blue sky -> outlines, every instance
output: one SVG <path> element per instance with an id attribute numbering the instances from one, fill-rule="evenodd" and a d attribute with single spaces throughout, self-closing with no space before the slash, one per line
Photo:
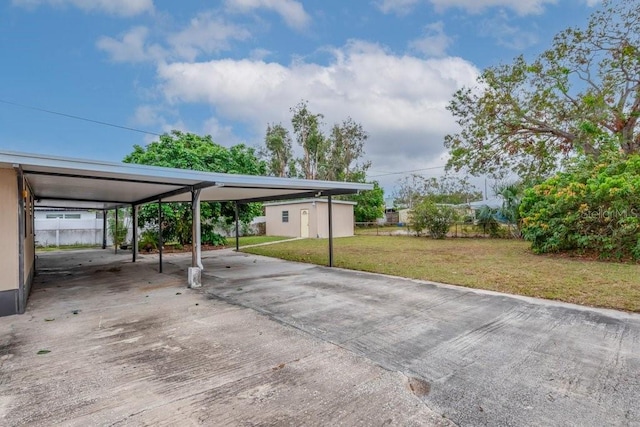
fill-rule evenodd
<path id="1" fill-rule="evenodd" d="M 290 108 L 305 98 L 312 111 L 324 114 L 327 128 L 349 116 L 363 124 L 370 136 L 366 146 L 367 159 L 373 161 L 369 175 L 381 181 L 389 193 L 401 175 L 388 173 L 424 169 L 424 175 L 440 174 L 447 157 L 442 144 L 444 135 L 457 129 L 445 107 L 455 89 L 471 85 L 482 68 L 510 61 L 520 53 L 530 58 L 549 46 L 553 35 L 567 26 L 584 25 L 599 0 L 368 0 L 354 1 L 236 0 L 211 1 L 191 0 L 5 0 L 0 5 L 0 56 L 2 60 L 0 100 L 74 115 L 157 133 L 176 129 L 212 135 L 216 142 L 228 146 L 242 142 L 255 146 L 261 144 L 267 124 L 281 122 L 290 128 Z M 0 102 L 0 149 L 105 160 L 120 161 L 137 144 L 149 143 L 155 136 L 80 121 Z"/>

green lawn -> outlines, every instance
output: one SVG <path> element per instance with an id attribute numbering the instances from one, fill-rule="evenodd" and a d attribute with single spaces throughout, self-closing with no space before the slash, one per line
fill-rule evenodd
<path id="1" fill-rule="evenodd" d="M 244 246 L 266 243 L 290 239 L 290 237 L 274 236 L 241 236 L 239 239 L 239 244 L 241 247 Z M 235 237 L 231 237 L 227 239 L 228 246 L 235 246 Z"/>
<path id="2" fill-rule="evenodd" d="M 535 255 L 531 253 L 527 242 L 517 240 L 469 239 L 465 238 L 440 240 L 407 236 L 371 236 L 362 235 L 348 238 L 334 239 L 334 264 L 338 267 L 394 275 L 529 296 L 558 300 L 586 305 L 640 312 L 640 264 L 611 263 L 547 255 Z M 328 241 L 323 239 L 305 239 L 260 247 L 246 248 L 245 252 L 297 261 L 326 265 L 328 261 Z"/>

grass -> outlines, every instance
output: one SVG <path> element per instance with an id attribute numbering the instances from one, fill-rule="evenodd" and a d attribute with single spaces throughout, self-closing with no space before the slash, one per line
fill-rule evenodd
<path id="1" fill-rule="evenodd" d="M 289 239 L 291 237 L 273 236 L 241 236 L 239 239 L 239 243 L 240 247 L 245 246 L 273 242 Z M 228 246 L 235 246 L 235 237 L 231 237 L 227 239 Z"/>
<path id="2" fill-rule="evenodd" d="M 334 265 L 343 268 L 380 273 L 528 296 L 562 301 L 592 306 L 640 312 L 640 265 L 635 264 L 613 263 L 546 255 L 533 255 L 527 242 L 516 240 L 484 239 L 456 239 L 436 240 L 406 236 L 360 236 L 334 240 Z M 245 252 L 290 260 L 324 265 L 328 264 L 328 242 L 322 239 L 305 239 L 260 247 L 246 248 Z"/>

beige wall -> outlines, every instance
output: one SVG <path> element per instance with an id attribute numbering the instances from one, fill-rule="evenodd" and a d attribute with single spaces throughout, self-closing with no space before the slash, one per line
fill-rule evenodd
<path id="1" fill-rule="evenodd" d="M 265 207 L 266 224 L 266 235 L 277 236 L 300 237 L 301 225 L 301 210 L 307 209 L 309 212 L 309 237 L 316 237 L 317 231 L 316 224 L 317 222 L 315 209 L 310 201 L 309 203 L 304 203 L 280 205 L 268 206 Z M 282 211 L 289 211 L 289 223 L 282 223 Z"/>
<path id="2" fill-rule="evenodd" d="M 16 172 L 12 169 L 0 169 L 0 233 L 2 245 L 0 244 L 0 279 L 0 291 L 18 289 L 19 276 L 18 273 L 18 218 L 17 181 Z"/>
<path id="3" fill-rule="evenodd" d="M 333 229 L 333 237 L 346 237 L 354 235 L 354 218 L 353 205 L 345 204 L 332 203 Z M 320 238 L 328 238 L 329 229 L 328 224 L 328 203 L 318 203 L 318 233 Z"/>
<path id="4" fill-rule="evenodd" d="M 328 204 L 325 202 L 306 202 L 304 203 L 295 203 L 279 205 L 265 206 L 266 226 L 266 234 L 272 236 L 277 236 L 300 237 L 301 226 L 300 213 L 302 209 L 309 209 L 309 237 L 312 238 L 318 237 L 323 238 L 328 238 Z M 333 217 L 333 227 L 334 237 L 339 237 L 352 236 L 354 227 L 353 205 L 349 205 L 332 203 Z M 289 223 L 282 223 L 282 211 L 289 211 Z"/>

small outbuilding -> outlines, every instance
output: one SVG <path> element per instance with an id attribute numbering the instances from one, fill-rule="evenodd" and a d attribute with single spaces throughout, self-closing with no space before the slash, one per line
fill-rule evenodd
<path id="1" fill-rule="evenodd" d="M 282 236 L 308 238 L 329 238 L 329 205 L 325 199 L 305 199 L 284 202 L 265 203 L 266 234 L 272 236 Z M 333 237 L 346 237 L 354 235 L 354 210 L 355 202 L 334 200 L 331 207 L 333 230 Z"/>

